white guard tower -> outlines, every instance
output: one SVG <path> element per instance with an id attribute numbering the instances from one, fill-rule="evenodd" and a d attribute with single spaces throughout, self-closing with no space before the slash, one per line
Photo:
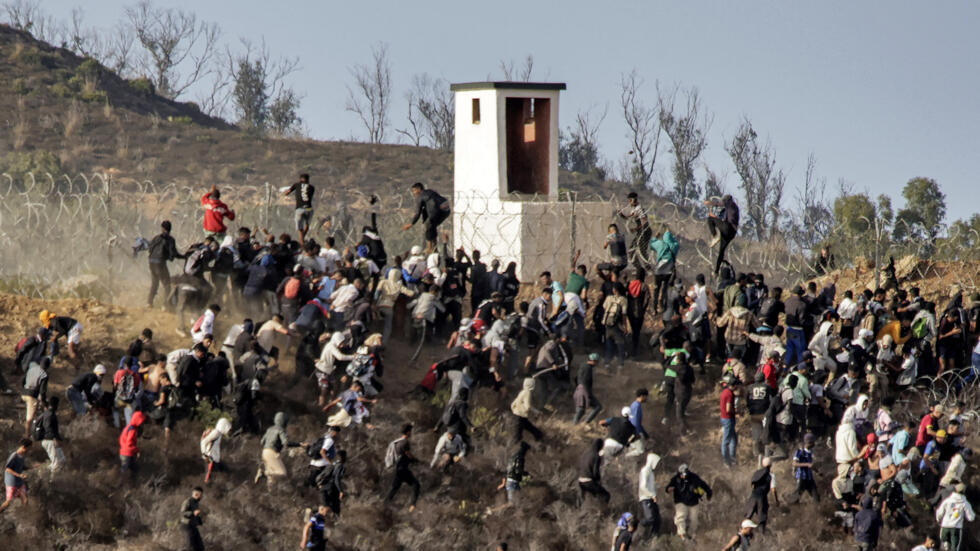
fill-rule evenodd
<path id="1" fill-rule="evenodd" d="M 524 283 L 534 282 L 541 271 L 550 270 L 556 279 L 564 279 L 570 268 L 575 249 L 582 249 L 581 264 L 604 259 L 602 245 L 607 226 L 612 220 L 608 205 L 578 202 L 572 198 L 559 196 L 558 173 L 559 93 L 566 88 L 565 83 L 477 82 L 451 85 L 455 96 L 455 143 L 453 221 L 454 246 L 468 251 L 479 250 L 485 259 L 500 258 L 503 269 L 509 261 L 517 262 L 517 276 Z"/>

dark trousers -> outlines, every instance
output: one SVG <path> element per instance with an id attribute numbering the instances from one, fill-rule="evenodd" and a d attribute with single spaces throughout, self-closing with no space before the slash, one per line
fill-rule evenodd
<path id="1" fill-rule="evenodd" d="M 185 548 L 190 551 L 201 551 L 205 550 L 202 538 L 196 525 L 188 524 L 182 524 L 182 531 L 184 532 L 186 544 Z"/>
<path id="2" fill-rule="evenodd" d="M 610 493 L 599 483 L 594 481 L 584 482 L 579 481 L 580 499 L 579 507 L 584 503 L 586 494 L 591 494 L 602 500 L 604 503 L 608 503 L 611 497 Z"/>
<path id="3" fill-rule="evenodd" d="M 764 531 L 767 523 L 769 506 L 768 493 L 761 495 L 755 494 L 751 495 L 746 505 L 745 518 L 749 519 L 756 517 L 760 527 Z"/>
<path id="4" fill-rule="evenodd" d="M 659 535 L 661 520 L 658 504 L 651 499 L 645 499 L 640 502 L 643 515 L 643 519 L 640 524 L 645 528 L 643 537 L 649 539 L 650 537 Z"/>
<path id="5" fill-rule="evenodd" d="M 525 430 L 531 433 L 534 437 L 536 441 L 540 441 L 543 436 L 543 432 L 539 429 L 525 417 L 514 415 L 513 428 L 513 435 L 511 440 L 512 444 L 518 444 L 523 438 L 523 434 Z"/>
<path id="6" fill-rule="evenodd" d="M 677 422 L 680 429 L 685 432 L 687 431 L 687 427 L 685 419 L 685 413 L 691 399 L 692 393 L 690 389 L 685 388 L 682 392 L 678 393 L 675 399 L 676 412 Z"/>
<path id="7" fill-rule="evenodd" d="M 797 479 L 797 488 L 796 492 L 801 498 L 804 492 L 809 493 L 814 500 L 819 502 L 820 499 L 814 479 Z"/>
<path id="8" fill-rule="evenodd" d="M 385 501 L 391 501 L 395 495 L 403 484 L 407 484 L 411 486 L 413 490 L 411 505 L 415 505 L 419 497 L 421 490 L 420 483 L 408 467 L 396 469 L 392 484 Z"/>
<path id="9" fill-rule="evenodd" d="M 719 233 L 720 237 L 719 248 L 715 264 L 714 272 L 716 275 L 719 273 L 720 267 L 725 258 L 724 257 L 727 247 L 734 238 L 736 234 L 736 229 L 726 221 L 715 217 L 709 217 L 708 222 L 709 228 Z"/>
<path id="10" fill-rule="evenodd" d="M 152 306 L 160 284 L 164 286 L 164 294 L 165 300 L 169 298 L 171 290 L 171 282 L 168 268 L 166 262 L 150 262 L 149 267 L 151 282 L 147 306 Z"/>
<path id="11" fill-rule="evenodd" d="M 663 382 L 665 397 L 663 415 L 664 419 L 671 419 L 675 413 L 675 394 L 674 389 L 676 377 L 664 377 Z"/>
<path id="12" fill-rule="evenodd" d="M 653 303 L 656 310 L 661 312 L 666 310 L 667 304 L 667 298 L 670 279 L 671 281 L 672 274 L 658 274 L 654 276 L 655 286 L 653 296 Z"/>
<path id="13" fill-rule="evenodd" d="M 334 487 L 323 490 L 321 495 L 324 506 L 325 505 L 331 509 L 335 515 L 339 517 L 341 513 L 341 502 L 339 492 L 338 493 Z"/>
<path id="14" fill-rule="evenodd" d="M 631 356 L 636 357 L 638 353 L 639 344 L 642 332 L 644 319 L 642 316 L 638 317 L 631 317 L 627 317 L 631 332 Z"/>

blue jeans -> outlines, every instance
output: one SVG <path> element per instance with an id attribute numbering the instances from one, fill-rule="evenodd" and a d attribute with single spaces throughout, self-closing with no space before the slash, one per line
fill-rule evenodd
<path id="1" fill-rule="evenodd" d="M 721 446 L 721 452 L 724 462 L 729 465 L 733 465 L 735 463 L 737 443 L 737 434 L 735 428 L 735 418 L 730 419 L 721 419 L 721 422 L 723 430 Z"/>
<path id="2" fill-rule="evenodd" d="M 973 352 L 971 358 L 971 369 L 964 376 L 961 382 L 957 386 L 957 390 L 959 390 L 966 384 L 970 383 L 980 375 L 980 354 Z"/>
<path id="3" fill-rule="evenodd" d="M 804 331 L 801 329 L 797 329 L 790 327 L 786 327 L 786 350 L 784 362 L 787 366 L 791 367 L 796 365 L 802 361 L 802 354 L 807 348 Z"/>

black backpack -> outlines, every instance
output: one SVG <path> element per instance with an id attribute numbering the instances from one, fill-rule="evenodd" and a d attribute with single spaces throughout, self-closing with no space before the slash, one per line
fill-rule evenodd
<path id="1" fill-rule="evenodd" d="M 325 436 L 321 436 L 313 441 L 310 445 L 306 450 L 306 455 L 312 459 L 320 459 L 321 457 L 320 452 L 322 447 L 325 440 Z"/>
<path id="2" fill-rule="evenodd" d="M 31 423 L 30 431 L 30 435 L 33 440 L 38 441 L 44 440 L 45 435 L 44 422 L 47 416 L 52 414 L 49 412 L 45 412 L 35 416 Z"/>

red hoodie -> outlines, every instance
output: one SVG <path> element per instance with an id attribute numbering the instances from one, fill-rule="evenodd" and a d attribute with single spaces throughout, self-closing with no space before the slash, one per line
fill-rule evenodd
<path id="1" fill-rule="evenodd" d="M 119 455 L 127 457 L 136 457 L 139 453 L 138 440 L 139 427 L 145 422 L 145 417 L 142 412 L 138 411 L 132 414 L 131 423 L 124 428 L 119 438 L 119 444 L 120 448 Z"/>
<path id="2" fill-rule="evenodd" d="M 225 233 L 227 228 L 223 221 L 224 217 L 230 220 L 235 220 L 235 212 L 227 207 L 227 205 L 218 199 L 210 197 L 212 193 L 208 192 L 201 198 L 201 203 L 205 208 L 205 212 L 203 226 L 205 231 L 215 233 Z"/>

